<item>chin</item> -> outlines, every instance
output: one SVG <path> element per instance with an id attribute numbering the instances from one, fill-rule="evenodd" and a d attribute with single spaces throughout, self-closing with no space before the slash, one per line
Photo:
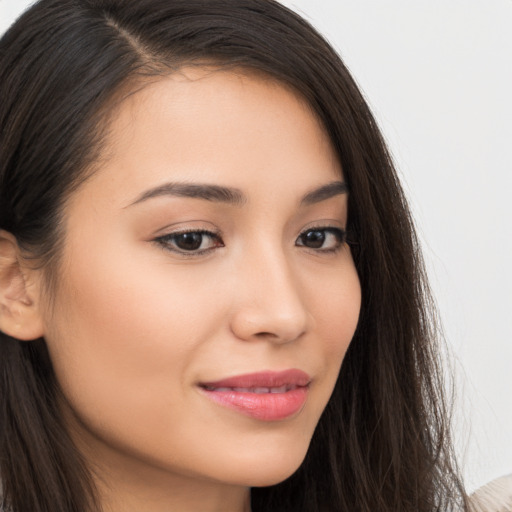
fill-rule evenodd
<path id="1" fill-rule="evenodd" d="M 265 487 L 275 485 L 281 483 L 295 473 L 301 465 L 305 457 L 307 451 L 307 447 L 298 453 L 297 451 L 284 453 L 277 450 L 263 460 L 261 456 L 259 457 L 239 459 L 234 467 L 231 468 L 230 475 L 225 475 L 225 480 L 237 485 L 248 487 Z"/>
<path id="2" fill-rule="evenodd" d="M 257 478 L 253 479 L 248 486 L 251 487 L 267 487 L 271 486 L 276 485 L 284 481 L 293 475 L 297 471 L 300 466 L 300 463 L 292 470 L 276 472 L 274 471 L 268 471 Z"/>

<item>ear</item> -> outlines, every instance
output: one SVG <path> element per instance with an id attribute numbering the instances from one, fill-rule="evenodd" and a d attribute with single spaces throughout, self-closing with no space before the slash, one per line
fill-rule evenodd
<path id="1" fill-rule="evenodd" d="M 39 295 L 41 275 L 41 271 L 29 267 L 23 258 L 15 237 L 6 231 L 0 230 L 0 331 L 14 338 L 25 341 L 32 340 L 42 337 L 44 333 L 43 321 L 40 309 L 40 300 Z"/>

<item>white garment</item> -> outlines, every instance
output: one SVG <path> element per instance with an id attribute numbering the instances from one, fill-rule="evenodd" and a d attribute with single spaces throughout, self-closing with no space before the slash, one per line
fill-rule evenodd
<path id="1" fill-rule="evenodd" d="M 471 512 L 512 512 L 512 474 L 507 476 L 499 478 L 482 487 L 470 496 L 471 508 Z"/>

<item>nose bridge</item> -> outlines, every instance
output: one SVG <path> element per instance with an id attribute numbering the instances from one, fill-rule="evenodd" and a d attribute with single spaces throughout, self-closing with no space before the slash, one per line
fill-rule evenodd
<path id="1" fill-rule="evenodd" d="M 258 249 L 250 251 L 250 256 L 246 254 L 242 256 L 238 266 L 237 275 L 237 288 L 235 310 L 232 320 L 232 328 L 237 336 L 244 339 L 259 338 L 263 337 L 276 342 L 285 342 L 294 340 L 303 334 L 307 327 L 307 311 L 301 293 L 301 286 L 291 261 L 281 244 L 264 243 L 259 245 Z"/>

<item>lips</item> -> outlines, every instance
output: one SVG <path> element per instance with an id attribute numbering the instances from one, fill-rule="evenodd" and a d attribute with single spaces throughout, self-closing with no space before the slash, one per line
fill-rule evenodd
<path id="1" fill-rule="evenodd" d="M 237 376 L 212 382 L 200 383 L 199 387 L 204 395 L 219 405 L 229 408 L 247 416 L 264 421 L 276 421 L 288 418 L 299 412 L 305 404 L 311 379 L 305 372 L 297 369 L 292 369 L 280 372 L 262 372 Z"/>

